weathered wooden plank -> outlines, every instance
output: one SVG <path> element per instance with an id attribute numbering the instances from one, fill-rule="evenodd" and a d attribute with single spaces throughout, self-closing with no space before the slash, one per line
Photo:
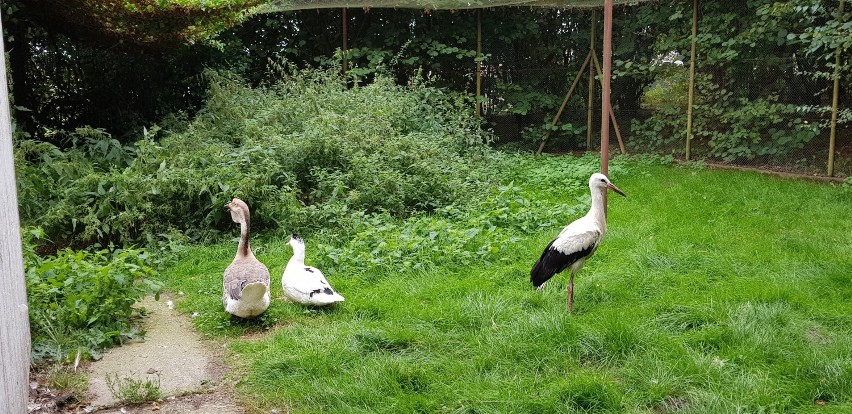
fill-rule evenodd
<path id="1" fill-rule="evenodd" d="M 4 45 L 0 41 L 0 204 L 0 274 L 0 290 L 3 298 L 0 302 L 0 379 L 0 411 L 7 413 L 26 413 L 29 384 L 30 346 L 29 325 L 23 263 L 13 152 L 12 138 Z M 0 22 L 0 34 L 3 26 Z"/>

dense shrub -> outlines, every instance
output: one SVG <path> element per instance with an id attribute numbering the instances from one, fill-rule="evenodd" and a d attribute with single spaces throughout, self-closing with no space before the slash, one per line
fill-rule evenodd
<path id="1" fill-rule="evenodd" d="M 65 249 L 52 256 L 41 257 L 35 254 L 31 238 L 42 236 L 41 230 L 26 230 L 24 245 L 25 273 L 29 307 L 33 355 L 35 362 L 45 359 L 56 360 L 73 359 L 79 351 L 83 357 L 98 356 L 100 350 L 125 340 L 139 337 L 143 334 L 133 323 L 139 312 L 131 306 L 144 296 L 158 293 L 162 284 L 152 279 L 155 273 L 145 252 L 137 249 L 118 249 L 90 251 L 76 251 Z"/>
<path id="2" fill-rule="evenodd" d="M 366 215 L 357 211 L 344 216 L 339 225 L 327 231 L 343 242 L 332 245 L 318 244 L 316 256 L 326 258 L 331 262 L 323 263 L 324 268 L 360 274 L 373 274 L 375 270 L 390 267 L 394 269 L 424 269 L 441 264 L 454 263 L 466 266 L 507 260 L 521 235 L 548 229 L 559 228 L 583 213 L 589 205 L 588 182 L 589 176 L 600 169 L 600 160 L 596 153 L 581 157 L 540 157 L 510 156 L 493 163 L 494 168 L 501 168 L 503 180 L 514 182 L 534 182 L 537 187 L 554 189 L 565 201 L 560 203 L 532 198 L 519 187 L 513 184 L 478 190 L 478 202 L 466 205 L 454 204 L 439 208 L 430 214 L 418 214 L 400 221 L 382 214 Z M 617 177 L 626 171 L 621 158 L 613 159 L 609 171 Z M 515 176 L 510 171 L 530 172 L 530 176 Z"/>
<path id="3" fill-rule="evenodd" d="M 483 160 L 493 156 L 484 145 L 486 139 L 466 100 L 420 83 L 401 87 L 381 75 L 368 85 L 349 87 L 336 69 L 301 71 L 283 69 L 279 83 L 263 88 L 250 88 L 227 74 L 210 73 L 209 99 L 205 107 L 181 130 L 165 131 L 155 126 L 131 149 L 113 143 L 108 136 L 91 136 L 63 151 L 51 145 L 26 140 L 18 143 L 19 183 L 24 221 L 38 221 L 52 237 L 66 240 L 156 241 L 182 233 L 195 240 L 228 223 L 221 205 L 234 196 L 242 198 L 253 208 L 253 224 L 301 231 L 334 225 L 335 217 L 346 211 L 382 212 L 398 217 L 417 211 L 430 211 L 463 200 L 489 176 Z"/>

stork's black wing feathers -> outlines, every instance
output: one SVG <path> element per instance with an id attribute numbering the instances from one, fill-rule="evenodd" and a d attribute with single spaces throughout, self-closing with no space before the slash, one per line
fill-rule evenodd
<path id="1" fill-rule="evenodd" d="M 537 288 L 543 284 L 555 275 L 563 271 L 581 259 L 591 254 L 596 248 L 595 244 L 590 245 L 585 249 L 568 254 L 564 254 L 552 246 L 557 239 L 553 239 L 544 250 L 540 258 L 533 267 L 530 274 L 532 284 Z"/>

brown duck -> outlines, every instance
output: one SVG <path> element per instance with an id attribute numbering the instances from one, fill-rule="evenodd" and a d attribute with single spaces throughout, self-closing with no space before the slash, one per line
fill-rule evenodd
<path id="1" fill-rule="evenodd" d="M 233 315 L 244 318 L 253 318 L 265 312 L 270 303 L 270 274 L 268 268 L 253 255 L 249 245 L 250 219 L 250 212 L 247 204 L 238 198 L 234 198 L 231 202 L 227 203 L 225 207 L 229 210 L 233 221 L 240 224 L 241 235 L 236 255 L 232 262 L 224 271 L 223 288 L 223 304 L 226 311 Z"/>

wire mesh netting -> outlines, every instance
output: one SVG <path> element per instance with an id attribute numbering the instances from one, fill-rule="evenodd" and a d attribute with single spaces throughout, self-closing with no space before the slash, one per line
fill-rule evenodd
<path id="1" fill-rule="evenodd" d="M 264 4 L 257 9 L 260 12 L 275 12 L 293 10 L 326 8 L 408 8 L 437 10 L 448 9 L 454 10 L 499 7 L 504 6 L 522 6 L 552 8 L 589 8 L 600 7 L 604 5 L 604 0 L 464 0 L 278 0 Z M 613 5 L 632 4 L 650 0 L 613 0 Z"/>
<path id="2" fill-rule="evenodd" d="M 794 82 L 781 83 L 775 78 L 758 76 L 748 85 L 749 99 L 720 104 L 704 97 L 697 97 L 693 115 L 693 137 L 690 143 L 691 160 L 817 175 L 825 175 L 828 167 L 829 137 L 831 118 L 831 81 L 815 82 L 799 79 Z M 513 68 L 500 65 L 483 70 L 483 115 L 502 146 L 530 152 L 538 150 L 543 139 L 547 136 L 544 152 L 559 153 L 599 151 L 601 117 L 600 84 L 595 82 L 589 95 L 588 73 L 584 73 L 564 111 L 551 129 L 556 110 L 519 110 L 518 105 L 526 105 L 512 91 L 533 90 L 540 94 L 538 100 L 551 100 L 550 108 L 563 99 L 577 75 L 577 68 Z M 684 159 L 686 152 L 687 105 L 664 106 L 647 99 L 648 91 L 637 107 L 627 96 L 634 91 L 627 79 L 616 78 L 611 82 L 615 121 L 610 123 L 610 150 L 614 155 L 621 152 L 620 138 L 628 154 L 654 154 Z M 834 174 L 841 177 L 852 176 L 852 130 L 846 122 L 838 126 L 834 162 Z M 794 59 L 778 59 L 773 64 L 779 68 L 785 68 L 794 79 L 803 75 L 795 73 Z M 850 111 L 848 103 L 841 99 L 839 111 L 843 119 Z M 681 65 L 673 65 L 676 72 L 686 72 L 687 68 Z M 592 121 L 590 131 L 587 124 L 590 116 Z M 701 94 L 701 82 L 696 87 Z M 589 111 L 589 96 L 592 104 Z"/>
<path id="3" fill-rule="evenodd" d="M 601 90 L 598 80 L 588 81 L 601 70 L 601 14 L 591 10 L 566 10 L 526 7 L 489 9 L 476 12 L 426 12 L 358 9 L 334 15 L 333 21 L 351 22 L 358 29 L 347 36 L 351 68 L 364 72 L 374 57 L 385 62 L 414 62 L 392 68 L 401 84 L 408 81 L 411 72 L 419 68 L 439 86 L 466 94 L 477 101 L 481 114 L 503 148 L 533 152 L 547 136 L 543 150 L 552 154 L 600 150 Z M 736 40 L 726 39 L 730 32 L 703 18 L 703 31 L 716 31 L 714 44 L 706 39 L 699 42 L 689 159 L 717 163 L 812 174 L 828 174 L 833 89 L 832 65 L 823 57 L 803 52 L 796 44 L 778 48 L 785 40 L 742 28 Z M 654 154 L 686 159 L 691 8 L 678 3 L 616 1 L 614 51 L 612 90 L 613 116 L 610 149 L 613 153 Z M 833 175 L 852 176 L 852 93 L 849 67 L 841 63 L 839 105 L 833 165 Z M 406 14 L 399 24 L 400 34 L 397 40 L 381 34 L 369 22 L 394 23 L 392 13 Z M 362 5 L 357 2 L 302 1 L 286 2 L 286 8 Z M 387 2 L 387 7 L 460 7 L 462 2 Z M 647 15 L 663 16 L 656 25 L 671 24 L 669 33 L 633 18 L 650 9 Z M 733 3 L 715 16 L 755 13 L 745 3 Z M 510 5 L 546 5 L 542 2 L 464 2 L 471 7 Z M 603 1 L 562 2 L 573 7 L 598 6 Z M 663 50 L 654 40 L 664 35 L 672 37 Z M 727 45 L 735 40 L 744 46 L 735 52 Z M 564 103 L 564 110 L 554 125 L 554 117 Z M 565 98 L 572 84 L 576 84 L 571 97 Z M 382 2 L 371 1 L 369 7 L 380 7 Z M 481 93 L 476 94 L 478 74 Z M 597 35 L 590 35 L 596 23 Z"/>

